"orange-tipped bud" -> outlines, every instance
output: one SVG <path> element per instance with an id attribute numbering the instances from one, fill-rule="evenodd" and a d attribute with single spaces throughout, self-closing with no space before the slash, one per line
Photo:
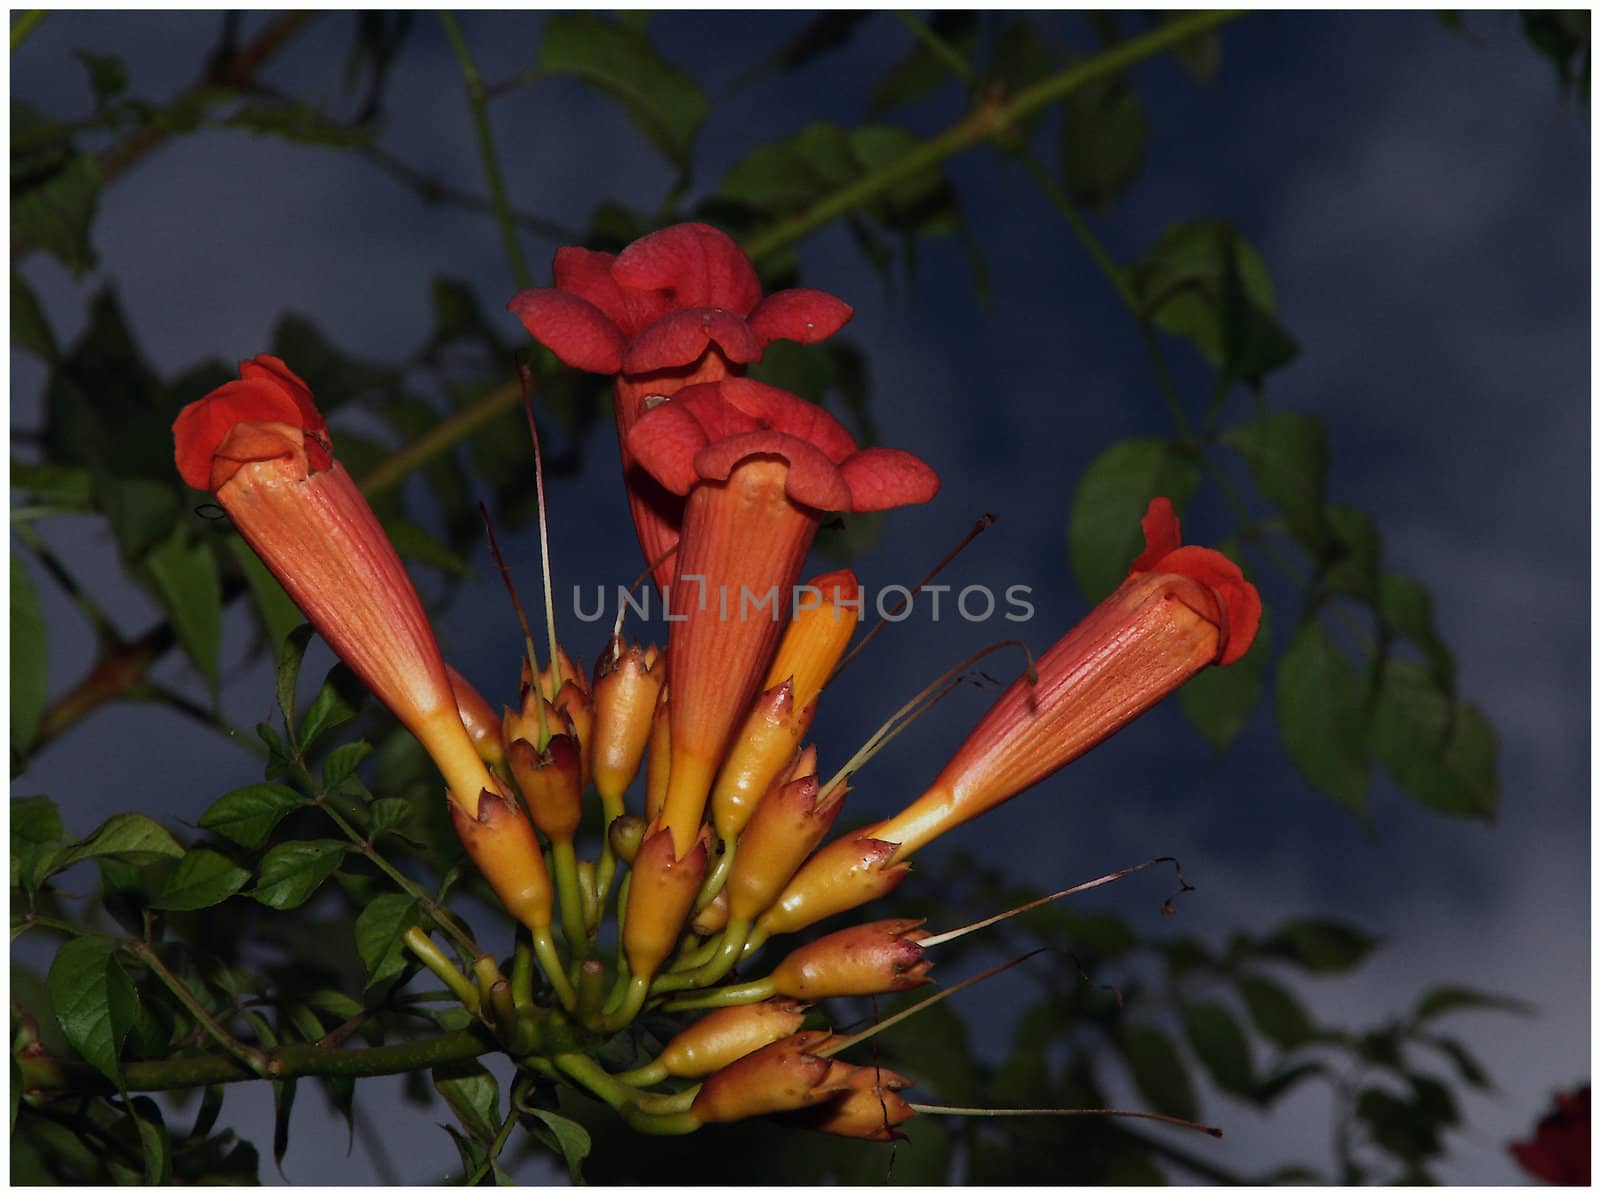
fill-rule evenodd
<path id="1" fill-rule="evenodd" d="M 908 864 L 890 864 L 899 844 L 857 834 L 835 840 L 809 859 L 775 902 L 760 918 L 756 927 L 769 936 L 797 931 L 822 919 L 854 908 L 892 892 L 908 875 Z"/>
<path id="2" fill-rule="evenodd" d="M 765 683 L 768 688 L 785 680 L 792 681 L 796 706 L 806 707 L 819 695 L 844 652 L 859 622 L 862 603 L 858 579 L 852 570 L 840 569 L 814 577 L 796 590 L 793 617 L 781 641 Z"/>
<path id="3" fill-rule="evenodd" d="M 578 680 L 566 680 L 558 692 L 553 704 L 567 719 L 571 725 L 580 751 L 581 786 L 586 789 L 592 776 L 592 762 L 591 747 L 593 740 L 594 708 L 591 696 Z"/>
<path id="4" fill-rule="evenodd" d="M 671 742 L 669 700 L 665 688 L 657 705 L 652 721 L 646 780 L 645 819 L 653 824 L 658 818 L 666 798 L 671 768 Z"/>
<path id="5" fill-rule="evenodd" d="M 853 926 L 826 936 L 795 950 L 778 965 L 771 977 L 777 993 L 813 1002 L 830 997 L 875 995 L 902 991 L 924 984 L 933 965 L 913 937 L 922 919 L 893 919 Z"/>
<path id="6" fill-rule="evenodd" d="M 458 714 L 481 759 L 486 763 L 497 768 L 502 767 L 505 759 L 504 743 L 502 739 L 502 719 L 494 715 L 492 707 L 459 671 L 447 664 L 446 671 L 457 705 Z"/>
<path id="7" fill-rule="evenodd" d="M 578 689 L 587 692 L 588 688 L 586 676 L 567 654 L 562 646 L 558 643 L 556 648 L 560 670 L 560 684 L 556 679 L 556 670 L 553 666 L 553 662 L 547 662 L 545 666 L 539 670 L 537 677 L 539 691 L 548 700 L 559 705 L 556 699 L 561 687 L 569 682 L 575 683 Z"/>
<path id="8" fill-rule="evenodd" d="M 591 754 L 594 783 L 603 797 L 618 804 L 638 772 L 650 740 L 652 721 L 665 676 L 654 644 L 647 651 L 636 645 L 624 649 L 620 639 L 614 639 L 598 666 L 592 692 L 595 715 Z"/>
<path id="9" fill-rule="evenodd" d="M 457 834 L 467 852 L 511 915 L 530 929 L 548 930 L 552 920 L 553 891 L 532 825 L 515 801 L 487 789 L 481 793 L 476 818 L 470 814 L 451 796 L 447 796 L 447 805 Z"/>
<path id="10" fill-rule="evenodd" d="M 804 1020 L 806 1004 L 788 999 L 775 999 L 763 1002 L 714 1010 L 676 1035 L 661 1052 L 657 1062 L 671 1077 L 692 1078 L 708 1075 L 765 1046 L 796 1033 Z"/>
<path id="11" fill-rule="evenodd" d="M 708 867 L 708 838 L 702 833 L 680 859 L 676 857 L 672 832 L 662 825 L 647 834 L 638 851 L 632 867 L 623 942 L 630 969 L 635 979 L 653 977 L 675 948 Z"/>
<path id="12" fill-rule="evenodd" d="M 1166 498 L 1153 500 L 1143 522 L 1147 546 L 1126 581 L 1038 661 L 1036 681 L 1021 677 L 998 699 L 921 798 L 873 832 L 900 845 L 903 859 L 933 838 L 1003 802 L 1091 749 L 1181 686 L 1204 667 L 1236 661 L 1253 641 L 1261 613 L 1260 596 L 1234 563 L 1213 549 L 1180 546 L 1179 525 Z"/>
<path id="13" fill-rule="evenodd" d="M 718 892 L 713 901 L 695 915 L 691 921 L 691 928 L 695 933 L 703 936 L 714 934 L 724 929 L 729 921 L 730 907 L 727 890 L 725 888 Z"/>
<path id="14" fill-rule="evenodd" d="M 767 1045 L 716 1071 L 704 1082 L 691 1107 L 694 1115 L 703 1123 L 730 1122 L 761 1115 L 788 1111 L 816 1104 L 849 1089 L 849 1078 L 834 1066 L 834 1061 L 809 1053 L 831 1037 L 828 1031 L 802 1031 Z"/>
<path id="15" fill-rule="evenodd" d="M 632 864 L 642 843 L 648 824 L 638 816 L 625 814 L 613 820 L 607 829 L 607 833 L 613 853 L 626 864 Z"/>
<path id="16" fill-rule="evenodd" d="M 871 1067 L 859 1067 L 851 1076 L 850 1086 L 844 1093 L 812 1108 L 803 1109 L 784 1118 L 785 1122 L 798 1127 L 845 1137 L 884 1142 L 906 1138 L 895 1129 L 915 1115 L 915 1109 L 898 1094 L 897 1089 L 911 1086 L 907 1078 L 885 1070 Z"/>
<path id="17" fill-rule="evenodd" d="M 793 684 L 786 680 L 757 696 L 738 734 L 731 743 L 712 792 L 712 815 L 719 834 L 727 842 L 738 837 L 773 781 L 793 760 L 798 744 L 808 730 L 816 709 L 815 702 L 801 709 L 795 705 Z"/>
<path id="18" fill-rule="evenodd" d="M 814 773 L 789 782 L 776 782 L 757 806 L 740 839 L 725 889 L 730 899 L 730 913 L 742 921 L 752 920 L 773 904 L 810 854 L 825 837 L 842 807 L 843 785 L 824 806 L 818 807 L 819 780 Z M 814 749 L 809 749 L 814 762 Z"/>
<path id="19" fill-rule="evenodd" d="M 510 771 L 526 804 L 533 823 L 553 841 L 571 841 L 582 818 L 582 791 L 580 750 L 575 736 L 560 734 L 551 737 L 542 752 L 526 739 L 512 740 L 507 755 Z"/>
<path id="20" fill-rule="evenodd" d="M 551 736 L 562 734 L 575 735 L 575 730 L 569 717 L 550 703 L 541 699 L 533 689 L 524 692 L 520 709 L 503 708 L 502 731 L 503 742 L 508 745 L 519 739 L 527 740 L 537 748 Z"/>

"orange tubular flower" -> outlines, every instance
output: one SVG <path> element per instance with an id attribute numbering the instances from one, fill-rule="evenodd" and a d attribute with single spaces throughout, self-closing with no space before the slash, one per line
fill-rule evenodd
<path id="1" fill-rule="evenodd" d="M 722 840 L 731 841 L 738 837 L 772 782 L 794 760 L 800 741 L 810 726 L 815 713 L 815 703 L 800 709 L 795 701 L 793 684 L 787 679 L 758 695 L 728 750 L 711 793 L 712 818 Z"/>
<path id="2" fill-rule="evenodd" d="M 715 773 L 737 724 L 756 693 L 777 645 L 790 595 L 825 511 L 865 512 L 928 501 L 938 492 L 938 478 L 928 466 L 908 453 L 882 448 L 859 450 L 845 428 L 819 408 L 780 389 L 738 377 L 720 383 L 690 386 L 642 415 L 627 436 L 638 463 L 671 493 L 686 496 L 676 580 L 671 589 L 668 676 L 671 704 L 672 768 L 662 816 L 684 850 L 696 835 Z"/>
<path id="3" fill-rule="evenodd" d="M 653 977 L 677 945 L 681 929 L 693 905 L 709 861 L 705 837 L 690 841 L 689 848 L 681 857 L 676 856 L 672 836 L 665 828 L 653 828 L 646 836 L 633 861 L 622 942 L 635 982 Z"/>
<path id="4" fill-rule="evenodd" d="M 1107 738 L 1211 664 L 1232 664 L 1247 652 L 1261 619 L 1261 598 L 1236 564 L 1212 548 L 1180 546 L 1180 525 L 1167 498 L 1156 498 L 1141 521 L 1148 548 L 1135 562 L 1126 582 L 1037 661 L 1037 685 L 1021 677 L 996 702 L 923 795 L 901 813 L 866 832 L 901 845 L 895 859 L 903 859 L 935 837 L 983 813 L 1043 779 Z"/>
<path id="5" fill-rule="evenodd" d="M 608 812 L 621 812 L 623 796 L 638 772 L 651 734 L 652 719 L 666 672 L 659 664 L 659 653 L 653 644 L 647 651 L 636 645 L 625 647 L 620 639 L 614 641 L 598 663 L 593 690 L 594 719 L 592 759 L 593 780 Z"/>
<path id="6" fill-rule="evenodd" d="M 833 1038 L 827 1030 L 798 1032 L 752 1052 L 715 1072 L 704 1082 L 690 1109 L 701 1123 L 730 1122 L 761 1115 L 793 1110 L 813 1105 L 846 1091 L 850 1086 L 848 1067 L 812 1053 Z"/>
<path id="7" fill-rule="evenodd" d="M 731 917 L 745 923 L 765 911 L 777 898 L 811 852 L 826 835 L 842 807 L 842 793 L 837 793 L 819 806 L 819 782 L 815 773 L 776 785 L 761 799 L 741 836 L 724 892 L 729 895 Z"/>
<path id="8" fill-rule="evenodd" d="M 511 915 L 536 933 L 546 931 L 552 925 L 553 891 L 533 827 L 516 801 L 493 791 L 485 792 L 473 817 L 455 800 L 446 802 L 457 834 L 465 849 Z"/>
<path id="9" fill-rule="evenodd" d="M 241 377 L 184 408 L 174 424 L 176 464 L 187 484 L 212 493 L 242 535 L 336 653 L 425 747 L 468 816 L 477 817 L 480 792 L 499 792 L 462 723 L 456 698 L 431 628 L 410 579 L 367 501 L 332 454 L 327 428 L 308 387 L 279 358 L 264 354 L 239 365 Z"/>
<path id="10" fill-rule="evenodd" d="M 771 1043 L 796 1033 L 804 1019 L 807 1006 L 800 1002 L 780 998 L 749 1005 L 734 1006 L 710 1012 L 676 1035 L 663 1049 L 657 1061 L 664 1074 L 681 1078 L 693 1078 L 710 1074 Z"/>
<path id="11" fill-rule="evenodd" d="M 534 337 L 570 367 L 613 376 L 614 404 L 626 484 L 639 542 L 661 588 L 670 585 L 678 568 L 669 554 L 678 539 L 684 501 L 637 465 L 628 432 L 653 403 L 695 383 L 713 382 L 742 374 L 748 364 L 760 360 L 766 345 L 778 338 L 810 344 L 829 337 L 851 318 L 850 306 L 819 290 L 793 289 L 762 297 L 760 282 L 748 258 L 724 232 L 703 224 L 688 222 L 650 234 L 615 255 L 574 247 L 561 248 L 554 257 L 553 287 L 521 291 L 507 304 Z"/>
<path id="12" fill-rule="evenodd" d="M 890 893 L 909 875 L 910 864 L 893 862 L 900 844 L 858 834 L 835 840 L 807 860 L 776 902 L 759 917 L 756 930 L 765 937 L 798 931 L 822 919 L 849 910 Z"/>

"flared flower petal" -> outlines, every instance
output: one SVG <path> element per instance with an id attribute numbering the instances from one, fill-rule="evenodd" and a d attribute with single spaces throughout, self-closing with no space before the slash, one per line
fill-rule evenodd
<path id="1" fill-rule="evenodd" d="M 760 360 L 764 344 L 743 318 L 724 309 L 701 307 L 674 311 L 651 324 L 629 342 L 621 357 L 621 371 L 631 375 L 651 373 L 691 365 L 714 343 L 727 361 L 741 365 Z"/>
<path id="2" fill-rule="evenodd" d="M 828 292 L 806 288 L 797 288 L 773 293 L 761 300 L 748 316 L 750 326 L 764 345 L 781 339 L 808 345 L 823 340 L 837 332 L 853 316 L 853 308 Z"/>
<path id="3" fill-rule="evenodd" d="M 521 292 L 510 301 L 508 308 L 520 318 L 533 337 L 548 348 L 565 364 L 573 368 L 598 373 L 616 373 L 621 369 L 627 337 L 604 311 L 587 300 L 559 289 L 529 289 Z"/>
<path id="4" fill-rule="evenodd" d="M 637 290 L 668 292 L 676 307 L 723 307 L 745 317 L 761 299 L 760 281 L 747 256 L 727 234 L 704 223 L 687 223 L 669 227 L 635 241 L 621 252 L 613 266 L 613 275 L 621 285 Z"/>

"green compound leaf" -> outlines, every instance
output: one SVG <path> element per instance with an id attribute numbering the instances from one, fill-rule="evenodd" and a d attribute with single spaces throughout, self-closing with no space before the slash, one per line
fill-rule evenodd
<path id="1" fill-rule="evenodd" d="M 334 666 L 305 715 L 299 730 L 299 743 L 302 751 L 309 751 L 318 737 L 353 718 L 360 706 L 366 692 L 353 672 L 343 663 Z"/>
<path id="2" fill-rule="evenodd" d="M 546 73 L 577 77 L 617 101 L 633 122 L 671 164 L 685 171 L 690 165 L 695 137 L 710 108 L 695 78 L 662 58 L 643 31 L 618 25 L 591 13 L 564 13 L 548 17 L 543 24 L 537 64 Z"/>
<path id="3" fill-rule="evenodd" d="M 1261 943 L 1260 954 L 1286 960 L 1314 973 L 1341 973 L 1355 969 L 1378 945 L 1379 941 L 1353 925 L 1325 919 L 1306 919 L 1288 922 L 1280 926 Z"/>
<path id="4" fill-rule="evenodd" d="M 406 958 L 403 951 L 402 936 L 409 927 L 421 923 L 420 903 L 407 895 L 390 893 L 378 896 L 360 913 L 355 924 L 355 936 L 357 949 L 367 969 L 367 988 L 399 974 L 405 968 Z"/>
<path id="5" fill-rule="evenodd" d="M 469 1136 L 482 1143 L 491 1143 L 497 1135 L 501 1119 L 498 1083 L 490 1072 L 475 1059 L 431 1069 L 433 1087 L 445 1100 Z"/>
<path id="6" fill-rule="evenodd" d="M 151 904 L 156 908 L 177 911 L 192 911 L 216 905 L 240 890 L 250 880 L 250 873 L 219 853 L 204 848 L 191 850 L 165 880 L 157 897 Z"/>
<path id="7" fill-rule="evenodd" d="M 17 269 L 11 271 L 11 340 L 13 347 L 27 351 L 47 362 L 54 362 L 58 356 L 58 347 L 44 310 L 31 286 Z"/>
<path id="8" fill-rule="evenodd" d="M 1265 497 L 1279 509 L 1292 535 L 1314 555 L 1322 555 L 1327 549 L 1329 535 L 1324 514 L 1328 451 L 1323 420 L 1302 412 L 1276 411 L 1222 433 L 1221 439 L 1240 453 Z"/>
<path id="9" fill-rule="evenodd" d="M 1161 1112 L 1191 1120 L 1197 1115 L 1197 1102 L 1191 1082 L 1179 1054 L 1170 1039 L 1158 1029 L 1144 1024 L 1125 1025 L 1120 1046 L 1139 1092 L 1149 1104 Z"/>
<path id="10" fill-rule="evenodd" d="M 64 942 L 51 965 L 46 983 L 59 1026 L 70 1045 L 88 1062 L 119 1087 L 122 1083 L 119 1060 L 122 1044 L 138 1013 L 138 1000 L 134 986 L 116 958 L 116 941 L 97 937 L 83 937 Z"/>
<path id="11" fill-rule="evenodd" d="M 1144 546 L 1140 522 L 1152 497 L 1167 496 L 1180 512 L 1198 486 L 1199 472 L 1196 461 L 1166 440 L 1137 438 L 1118 441 L 1103 452 L 1088 466 L 1073 497 L 1068 526 L 1068 544 L 1072 564 L 1081 590 L 1090 601 L 1097 602 L 1118 587 Z"/>
<path id="12" fill-rule="evenodd" d="M 274 784 L 254 784 L 237 789 L 220 798 L 201 815 L 198 825 L 223 836 L 244 847 L 254 849 L 263 846 L 278 822 L 288 814 L 307 802 L 297 792 L 285 786 Z"/>
<path id="13" fill-rule="evenodd" d="M 1147 124 L 1144 108 L 1137 92 L 1122 75 L 1077 89 L 1066 99 L 1062 129 L 1062 160 L 1067 190 L 1075 202 L 1086 207 L 1103 210 L 1109 208 L 1137 178 L 1144 162 L 1147 140 Z"/>
<path id="14" fill-rule="evenodd" d="M 258 884 L 251 894 L 261 903 L 277 910 L 291 909 L 303 904 L 341 863 L 347 848 L 347 844 L 325 840 L 321 841 L 298 841 L 281 844 L 271 849 L 260 863 Z"/>
<path id="15" fill-rule="evenodd" d="M 322 783 L 324 790 L 332 791 L 353 775 L 360 764 L 373 750 L 372 745 L 364 741 L 340 745 L 331 751 L 324 762 L 322 770 Z"/>
<path id="16" fill-rule="evenodd" d="M 1313 621 L 1301 624 L 1278 666 L 1276 687 L 1277 722 L 1287 753 L 1306 779 L 1364 818 L 1369 781 L 1367 713 L 1362 683 L 1321 625 Z"/>
<path id="17" fill-rule="evenodd" d="M 1187 1002 L 1182 1009 L 1182 1023 L 1188 1042 L 1217 1085 L 1225 1091 L 1242 1094 L 1250 1092 L 1255 1086 L 1254 1066 L 1248 1042 L 1234 1015 L 1221 1002 Z"/>
<path id="18" fill-rule="evenodd" d="M 1275 1045 L 1287 1050 L 1306 1042 L 1315 1032 L 1315 1028 L 1304 1008 L 1288 989 L 1272 980 L 1257 975 L 1247 975 L 1237 978 L 1236 987 L 1258 1030 Z"/>
<path id="19" fill-rule="evenodd" d="M 57 807 L 48 796 L 13 797 L 10 804 L 11 887 L 21 887 L 31 895 L 50 874 L 61 856 L 64 831 Z"/>

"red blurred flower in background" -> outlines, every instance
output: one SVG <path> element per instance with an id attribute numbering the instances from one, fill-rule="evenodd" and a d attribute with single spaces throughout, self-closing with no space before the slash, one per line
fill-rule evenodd
<path id="1" fill-rule="evenodd" d="M 1555 1098 L 1555 1108 L 1537 1123 L 1532 1141 L 1510 1142 L 1508 1150 L 1521 1167 L 1534 1176 L 1551 1184 L 1567 1186 L 1588 1186 L 1591 1181 L 1591 1142 L 1590 1085 L 1584 1085 L 1581 1089 L 1568 1093 L 1558 1093 Z"/>

